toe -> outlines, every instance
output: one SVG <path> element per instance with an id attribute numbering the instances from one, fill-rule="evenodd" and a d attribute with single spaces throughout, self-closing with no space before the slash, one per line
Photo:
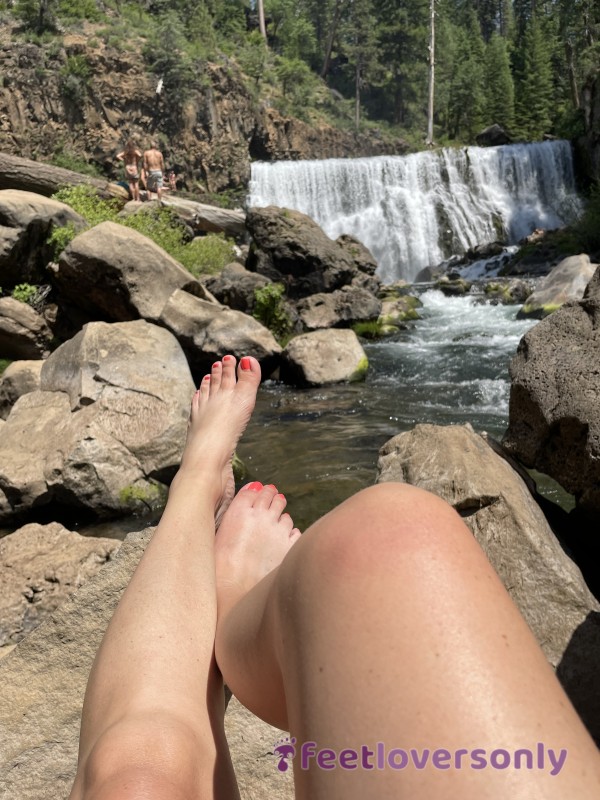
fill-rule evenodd
<path id="1" fill-rule="evenodd" d="M 236 383 L 235 369 L 236 363 L 235 357 L 231 355 L 224 355 L 222 362 L 222 381 L 221 385 L 223 389 L 230 389 L 234 387 Z"/>
<path id="2" fill-rule="evenodd" d="M 283 513 L 279 520 L 279 524 L 286 535 L 290 535 L 293 528 L 293 521 L 291 516 L 287 513 Z"/>
<path id="3" fill-rule="evenodd" d="M 205 375 L 200 385 L 200 387 L 197 393 L 198 397 L 199 406 L 201 407 L 208 398 L 209 397 L 211 377 L 210 375 Z"/>
<path id="4" fill-rule="evenodd" d="M 289 537 L 292 542 L 293 543 L 294 543 L 302 536 L 301 532 L 298 528 L 294 527 L 290 533 Z"/>
<path id="5" fill-rule="evenodd" d="M 254 505 L 256 508 L 269 509 L 271 505 L 272 501 L 274 497 L 277 493 L 277 488 L 273 485 L 266 485 L 260 492 L 256 500 Z"/>
<path id="6" fill-rule="evenodd" d="M 198 414 L 198 410 L 200 403 L 200 399 L 201 395 L 200 392 L 200 388 L 194 392 L 191 403 L 191 413 L 190 415 L 192 419 L 197 412 Z"/>
<path id="7" fill-rule="evenodd" d="M 213 363 L 211 372 L 210 393 L 211 396 L 216 393 L 219 389 L 221 385 L 222 377 L 222 363 L 218 361 Z"/>
<path id="8" fill-rule="evenodd" d="M 238 384 L 237 385 L 238 389 L 243 390 L 251 388 L 255 391 L 260 382 L 261 374 L 261 370 L 259 362 L 254 357 L 246 356 L 241 358 L 237 371 Z"/>
<path id="9" fill-rule="evenodd" d="M 281 516 L 287 504 L 287 501 L 284 495 L 278 492 L 273 498 L 271 502 L 270 509 L 277 517 Z"/>

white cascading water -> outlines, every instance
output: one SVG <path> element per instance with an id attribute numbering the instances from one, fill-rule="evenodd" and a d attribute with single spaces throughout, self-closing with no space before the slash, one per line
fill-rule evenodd
<path id="1" fill-rule="evenodd" d="M 445 149 L 402 156 L 265 163 L 253 163 L 248 206 L 274 205 L 299 210 L 317 221 L 332 239 L 344 233 L 353 234 L 370 249 L 379 264 L 378 276 L 387 283 L 402 278 L 412 280 L 423 267 L 437 264 L 454 254 L 460 254 L 477 245 L 503 239 L 511 245 L 538 228 L 552 229 L 574 221 L 581 212 L 581 203 L 576 192 L 571 147 L 566 140 L 485 148 Z"/>

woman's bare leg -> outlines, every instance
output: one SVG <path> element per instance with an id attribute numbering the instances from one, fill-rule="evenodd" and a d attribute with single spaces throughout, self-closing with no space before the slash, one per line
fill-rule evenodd
<path id="1" fill-rule="evenodd" d="M 228 522 L 241 512 L 236 500 L 224 516 L 216 547 L 219 612 L 216 645 L 217 661 L 227 684 L 246 706 L 296 738 L 295 780 L 298 800 L 351 800 L 364 797 L 459 800 L 506 797 L 533 800 L 591 800 L 600 796 L 600 771 L 597 751 L 527 627 L 477 543 L 458 515 L 439 498 L 404 484 L 382 484 L 359 493 L 312 526 L 291 548 L 286 531 L 263 525 L 259 516 L 245 530 Z M 426 768 L 379 769 L 373 753 L 381 742 L 384 750 L 431 751 Z M 315 750 L 356 751 L 356 768 L 327 770 L 316 766 Z M 506 755 L 498 751 L 490 765 L 492 751 L 530 750 L 533 758 L 531 769 L 526 752 L 519 756 L 521 769 L 505 766 Z M 265 575 L 269 551 L 282 564 Z M 431 763 L 432 751 L 449 750 L 449 758 L 437 755 L 439 768 Z M 306 770 L 300 769 L 302 743 L 313 742 L 305 755 Z M 397 751 L 391 763 L 404 764 L 404 755 Z M 544 766 L 540 768 L 539 745 L 544 747 Z"/>
<path id="2" fill-rule="evenodd" d="M 188 800 L 239 797 L 223 731 L 224 700 L 222 680 L 213 658 L 216 617 L 215 563 L 214 558 L 215 514 L 232 493 L 231 456 L 251 414 L 260 380 L 260 368 L 255 359 L 243 358 L 236 379 L 235 358 L 227 355 L 203 381 L 193 400 L 188 436 L 180 469 L 172 484 L 164 514 L 109 624 L 91 672 L 83 710 L 78 772 L 71 796 L 71 800 Z"/>

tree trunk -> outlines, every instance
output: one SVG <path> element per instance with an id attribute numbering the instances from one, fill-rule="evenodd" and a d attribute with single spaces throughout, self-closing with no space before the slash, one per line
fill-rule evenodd
<path id="1" fill-rule="evenodd" d="M 257 6 L 259 21 L 259 30 L 266 43 L 267 40 L 267 36 L 265 19 L 264 8 L 264 4 L 263 0 L 257 0 Z"/>
<path id="2" fill-rule="evenodd" d="M 574 61 L 574 52 L 572 43 L 567 40 L 564 41 L 566 60 L 573 106 L 576 110 L 580 108 L 580 100 Z"/>
<path id="3" fill-rule="evenodd" d="M 359 129 L 360 119 L 360 83 L 361 77 L 360 58 L 359 58 L 356 65 L 355 80 L 355 127 L 357 131 Z"/>
<path id="4" fill-rule="evenodd" d="M 12 189 L 28 191 L 46 196 L 50 196 L 63 186 L 88 184 L 97 190 L 99 195 L 104 198 L 116 197 L 125 200 L 129 200 L 129 194 L 127 190 L 117 184 L 101 179 L 83 175 L 72 171 L 40 162 L 0 153 L 0 189 Z"/>
<path id="5" fill-rule="evenodd" d="M 326 52 L 322 69 L 320 74 L 321 78 L 325 79 L 329 71 L 331 62 L 331 58 L 335 37 L 341 16 L 342 4 L 343 0 L 336 0 L 336 4 L 328 38 Z"/>
<path id="6" fill-rule="evenodd" d="M 426 143 L 430 147 L 434 145 L 433 136 L 434 100 L 435 68 L 435 0 L 430 0 L 430 33 L 429 56 L 429 92 L 428 115 L 428 127 Z"/>

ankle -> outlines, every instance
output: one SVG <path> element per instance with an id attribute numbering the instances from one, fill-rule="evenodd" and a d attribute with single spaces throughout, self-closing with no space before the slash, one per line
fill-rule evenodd
<path id="1" fill-rule="evenodd" d="M 200 468 L 190 468 L 181 466 L 177 472 L 171 484 L 169 491 L 169 499 L 178 494 L 197 497 L 199 501 L 203 500 L 216 508 L 220 501 L 223 490 L 221 477 L 214 472 L 216 471 Z"/>

